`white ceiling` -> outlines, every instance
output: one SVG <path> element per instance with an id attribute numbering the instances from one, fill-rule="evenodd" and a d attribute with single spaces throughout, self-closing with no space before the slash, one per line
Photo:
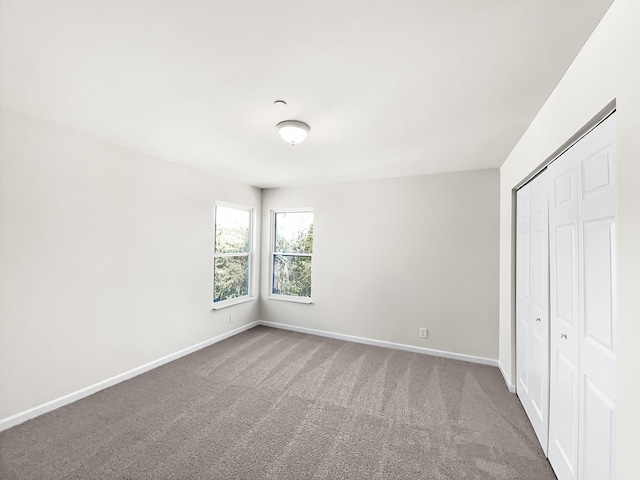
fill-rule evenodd
<path id="1" fill-rule="evenodd" d="M 0 105 L 60 124 L 152 155 L 260 187 L 312 184 L 499 167 L 573 60 L 613 0 L 183 0 L 0 0 Z M 280 139 L 274 125 L 284 119 L 302 119 L 312 127 L 306 142 L 292 147 Z M 275 99 L 287 100 L 285 108 L 273 104 Z"/>

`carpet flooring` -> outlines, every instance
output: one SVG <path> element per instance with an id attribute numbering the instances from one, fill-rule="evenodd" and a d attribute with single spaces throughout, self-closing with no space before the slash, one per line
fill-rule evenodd
<path id="1" fill-rule="evenodd" d="M 414 479 L 455 480 L 478 479 L 552 480 L 556 479 L 515 395 L 509 393 L 497 368 L 285 331 L 260 326 L 54 411 L 0 433 L 0 478 L 4 480 L 107 479 L 275 479 Z"/>

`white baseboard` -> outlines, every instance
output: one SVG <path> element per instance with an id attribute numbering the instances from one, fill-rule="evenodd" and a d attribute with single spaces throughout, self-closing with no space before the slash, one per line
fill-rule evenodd
<path id="1" fill-rule="evenodd" d="M 353 342 L 369 345 L 376 346 L 441 357 L 497 367 L 499 366 L 498 360 L 489 358 L 457 353 L 403 344 L 343 334 L 297 326 L 260 320 L 258 324 L 270 327 L 293 331 Z"/>
<path id="2" fill-rule="evenodd" d="M 516 393 L 516 385 L 512 384 L 510 380 L 507 376 L 503 368 L 502 364 L 498 361 L 498 367 L 508 388 L 511 393 Z"/>
<path id="3" fill-rule="evenodd" d="M 252 328 L 259 324 L 259 322 L 253 322 L 199 343 L 153 361 L 81 389 L 68 394 L 22 412 L 0 420 L 0 432 L 43 414 L 51 411 L 91 395 L 112 386 L 158 367 L 172 361 L 219 342 L 230 337 Z"/>

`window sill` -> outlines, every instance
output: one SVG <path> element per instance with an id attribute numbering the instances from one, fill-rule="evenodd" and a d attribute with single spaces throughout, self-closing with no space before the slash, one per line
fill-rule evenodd
<path id="1" fill-rule="evenodd" d="M 255 297 L 247 296 L 242 296 L 244 297 L 239 297 L 227 300 L 220 302 L 214 302 L 212 309 L 215 310 L 219 310 L 231 306 L 252 301 L 255 300 Z"/>
<path id="2" fill-rule="evenodd" d="M 309 304 L 313 303 L 311 297 L 301 297 L 282 295 L 269 295 L 266 299 L 274 300 L 292 302 L 296 303 Z"/>

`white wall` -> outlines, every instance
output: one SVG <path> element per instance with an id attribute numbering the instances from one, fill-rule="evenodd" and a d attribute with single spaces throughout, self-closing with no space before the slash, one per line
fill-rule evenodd
<path id="1" fill-rule="evenodd" d="M 263 243 L 261 290 L 261 319 L 274 322 L 494 359 L 498 356 L 498 235 L 499 175 L 496 169 L 469 172 L 298 188 L 267 189 L 263 193 Z M 314 207 L 314 252 L 312 274 L 312 305 L 298 304 L 266 299 L 269 292 L 269 210 L 286 207 Z M 419 327 L 429 328 L 429 339 L 418 338 Z"/>
<path id="2" fill-rule="evenodd" d="M 213 205 L 217 199 L 255 207 L 259 213 L 261 192 L 255 188 L 239 185 L 7 111 L 0 118 L 0 420 L 195 344 L 257 319 L 258 300 L 215 312 L 211 310 L 212 278 Z M 228 313 L 235 312 L 237 321 L 229 325 Z"/>
<path id="3" fill-rule="evenodd" d="M 512 380 L 514 375 L 512 274 L 513 268 L 512 219 L 512 189 L 613 99 L 617 101 L 618 178 L 618 286 L 618 330 L 616 338 L 618 357 L 617 462 L 619 480 L 638 479 L 637 459 L 638 433 L 640 429 L 640 357 L 637 352 L 640 335 L 639 293 L 640 286 L 640 60 L 640 4 L 637 0 L 616 0 L 523 137 L 500 169 L 500 361 Z"/>

